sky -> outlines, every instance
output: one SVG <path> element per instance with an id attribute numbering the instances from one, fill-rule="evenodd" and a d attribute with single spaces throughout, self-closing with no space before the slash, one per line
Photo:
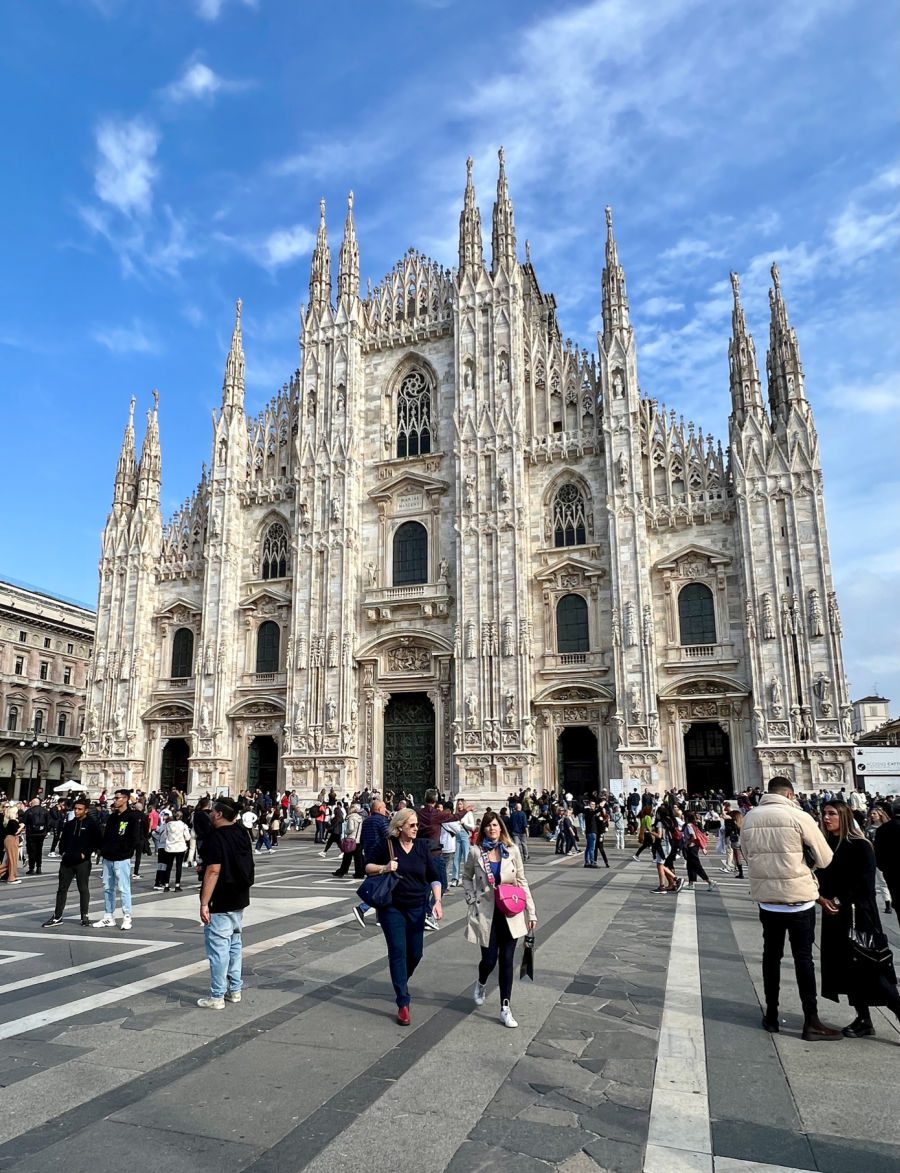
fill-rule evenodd
<path id="1" fill-rule="evenodd" d="M 353 189 L 363 278 L 378 282 L 410 246 L 454 266 L 466 157 L 472 155 L 483 220 L 489 225 L 498 147 L 504 145 L 521 250 L 527 237 L 541 287 L 556 294 L 563 334 L 596 349 L 606 203 L 613 206 L 620 259 L 626 269 L 642 390 L 725 441 L 728 412 L 729 269 L 737 271 L 762 367 L 768 338 L 767 270 L 775 259 L 800 348 L 821 445 L 832 561 L 844 621 L 846 670 L 854 698 L 877 689 L 900 706 L 900 283 L 900 152 L 897 69 L 900 33 L 893 6 L 857 0 L 590 0 L 549 4 L 523 0 L 336 0 L 326 5 L 262 0 L 4 0 L 0 22 L 0 88 L 6 135 L 2 211 L 4 280 L 0 286 L 1 573 L 94 605 L 99 550 L 129 398 L 138 400 L 138 444 L 152 389 L 159 388 L 165 517 L 193 490 L 208 454 L 236 298 L 242 297 L 249 413 L 256 413 L 298 366 L 297 328 L 321 197 L 326 199 L 332 247 L 338 247 L 347 193 Z"/>

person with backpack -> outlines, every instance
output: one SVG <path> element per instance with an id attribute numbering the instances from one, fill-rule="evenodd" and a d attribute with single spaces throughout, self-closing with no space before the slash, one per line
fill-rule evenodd
<path id="1" fill-rule="evenodd" d="M 685 858 L 689 889 L 693 889 L 697 878 L 702 879 L 707 883 L 710 892 L 718 885 L 707 875 L 700 860 L 701 850 L 705 855 L 708 850 L 708 840 L 707 833 L 699 826 L 697 813 L 689 810 L 684 818 L 682 850 Z"/>
<path id="2" fill-rule="evenodd" d="M 39 799 L 35 798 L 31 800 L 23 819 L 25 838 L 25 846 L 28 864 L 27 875 L 40 875 L 42 870 L 42 861 L 43 847 L 49 826 L 48 812 L 42 805 Z"/>
<path id="3" fill-rule="evenodd" d="M 344 810 L 340 802 L 335 802 L 329 824 L 329 829 L 328 836 L 323 849 L 319 854 L 321 858 L 326 858 L 329 850 L 333 844 L 339 847 L 343 836 L 343 829 L 345 818 Z"/>

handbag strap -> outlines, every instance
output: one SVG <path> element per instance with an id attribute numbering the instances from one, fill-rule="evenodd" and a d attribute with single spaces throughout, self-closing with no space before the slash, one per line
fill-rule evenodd
<path id="1" fill-rule="evenodd" d="M 495 881 L 491 863 L 488 857 L 488 853 L 484 851 L 482 846 L 481 853 L 482 861 L 486 874 L 489 887 L 493 889 L 495 888 Z"/>

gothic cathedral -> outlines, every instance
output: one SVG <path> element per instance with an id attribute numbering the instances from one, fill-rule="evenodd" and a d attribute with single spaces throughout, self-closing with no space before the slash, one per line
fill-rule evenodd
<path id="1" fill-rule="evenodd" d="M 635 338 L 608 208 L 601 329 L 594 355 L 562 337 L 553 294 L 542 291 L 528 251 L 521 263 L 501 150 L 488 269 L 469 161 L 455 272 L 411 250 L 379 285 L 360 296 L 359 255 L 350 196 L 334 289 L 323 205 L 312 263 L 298 371 L 257 419 L 245 416 L 240 301 L 208 466 L 194 494 L 165 526 L 160 515 L 161 457 L 156 396 L 137 461 L 131 405 L 102 543 L 96 645 L 88 689 L 81 775 L 90 786 L 185 787 L 189 792 L 289 787 L 311 797 L 323 788 L 422 791 L 429 785 L 487 802 L 525 786 L 594 790 L 621 778 L 627 787 L 740 790 L 785 773 L 798 789 L 851 784 L 849 705 L 826 529 L 819 447 L 798 350 L 774 266 L 766 406 L 736 277 L 729 353 L 731 406 L 728 450 L 639 392 Z"/>

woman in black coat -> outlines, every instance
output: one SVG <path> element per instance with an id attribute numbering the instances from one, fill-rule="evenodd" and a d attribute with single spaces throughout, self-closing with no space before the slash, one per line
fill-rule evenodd
<path id="1" fill-rule="evenodd" d="M 817 872 L 820 891 L 819 902 L 823 909 L 821 941 L 821 996 L 837 1002 L 841 994 L 846 995 L 856 1011 L 856 1019 L 842 1030 L 845 1036 L 855 1038 L 875 1035 L 870 1012 L 871 1005 L 888 1006 L 900 1020 L 900 995 L 895 981 L 883 972 L 873 977 L 862 974 L 854 961 L 849 935 L 852 923 L 860 933 L 882 933 L 875 890 L 875 861 L 873 847 L 860 831 L 847 804 L 831 800 L 822 809 L 823 830 L 834 854 L 831 864 Z"/>

